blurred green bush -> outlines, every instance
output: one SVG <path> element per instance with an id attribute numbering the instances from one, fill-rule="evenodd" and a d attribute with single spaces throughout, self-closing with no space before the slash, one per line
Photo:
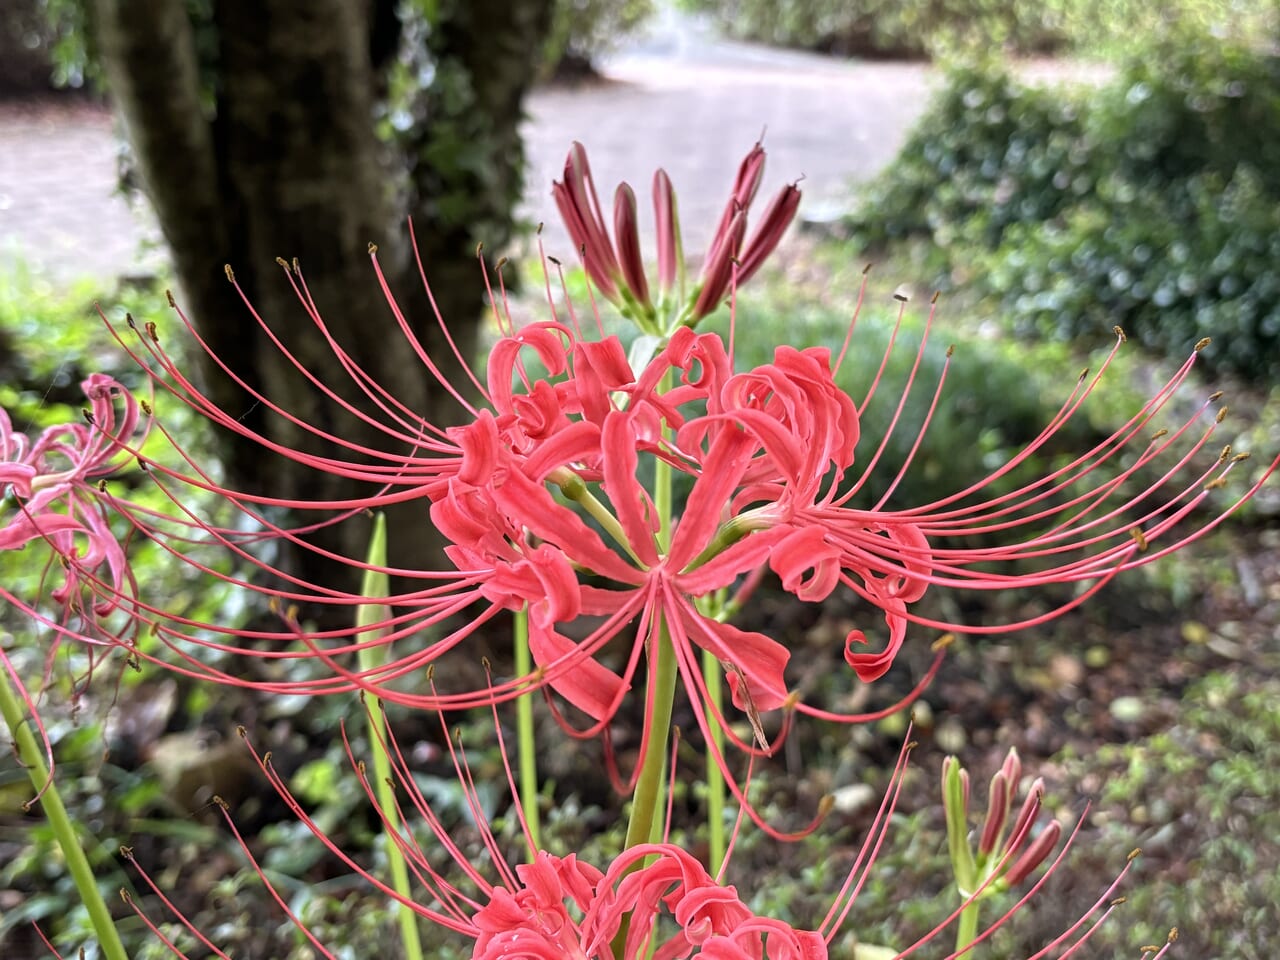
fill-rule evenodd
<path id="1" fill-rule="evenodd" d="M 609 51 L 622 39 L 635 33 L 653 13 L 653 0 L 555 0 L 551 24 L 544 47 L 540 73 L 543 79 L 581 75 L 592 70 L 594 61 Z"/>
<path id="2" fill-rule="evenodd" d="M 1005 0 L 687 0 L 688 7 L 709 13 L 732 37 L 844 55 L 915 57 L 928 55 L 938 49 L 980 43 L 993 43 L 1027 51 L 1042 51 L 1061 46 L 1060 16 L 1049 4 L 1009 3 Z"/>
<path id="3" fill-rule="evenodd" d="M 1265 37 L 1275 30 L 1280 7 L 1251 0 L 1170 0 L 1157 4 L 1136 0 L 917 0 L 681 0 L 687 8 L 707 13 L 730 35 L 749 40 L 845 55 L 902 57 L 944 54 L 960 50 L 1002 50 L 1023 55 L 1063 50 L 1106 55 L 1130 50 L 1135 37 L 1156 38 L 1179 34 L 1242 38 Z"/>
<path id="4" fill-rule="evenodd" d="M 1099 333 L 1118 323 L 1152 349 L 1178 355 L 1204 336 L 1218 340 L 1203 358 L 1209 364 L 1262 380 L 1280 371 L 1280 56 L 1202 37 L 1158 48 L 1130 62 L 1106 87 L 1073 94 L 1024 86 L 992 66 L 958 68 L 895 162 L 869 190 L 848 224 L 856 241 L 874 249 L 915 235 L 935 247 L 941 272 L 992 298 L 1017 330 L 1066 339 Z"/>

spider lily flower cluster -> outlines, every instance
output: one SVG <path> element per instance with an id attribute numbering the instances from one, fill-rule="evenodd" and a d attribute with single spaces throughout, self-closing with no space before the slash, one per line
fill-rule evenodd
<path id="1" fill-rule="evenodd" d="M 129 446 L 145 442 L 146 426 L 138 401 L 113 378 L 95 373 L 80 384 L 89 405 L 83 412 L 84 422 L 49 426 L 34 440 L 14 429 L 8 413 L 0 408 L 0 552 L 31 549 L 33 558 L 42 546 L 45 563 L 40 588 L 45 600 L 34 600 L 13 591 L 12 584 L 0 583 L 0 596 L 11 611 L 46 630 L 51 640 L 45 656 L 46 684 L 61 641 L 67 637 L 89 643 L 89 674 L 93 668 L 95 653 L 131 641 L 133 622 L 129 612 L 138 589 L 125 549 L 111 525 L 113 513 L 105 482 L 130 459 Z M 53 766 L 52 746 L 25 682 L 4 650 L 0 648 L 0 664 L 39 730 L 50 770 Z"/>
<path id="2" fill-rule="evenodd" d="M 330 333 L 297 264 L 281 263 L 305 310 L 366 403 L 358 407 L 313 371 L 299 371 L 334 402 L 387 435 L 382 451 L 324 431 L 244 384 L 253 400 L 330 445 L 326 456 L 280 446 L 214 404 L 167 353 L 155 322 L 119 336 L 152 377 L 160 403 L 172 397 L 272 454 L 367 484 L 369 493 L 341 501 L 301 502 L 225 488 L 179 447 L 179 466 L 144 455 L 137 437 L 144 418 L 164 434 L 163 418 L 101 378 L 90 382 L 90 424 L 30 449 L 4 425 L 5 474 L 18 510 L 3 531 L 11 547 L 41 536 L 61 556 L 68 583 L 50 597 L 66 611 L 44 620 L 66 634 L 94 622 L 79 598 L 92 595 L 96 612 L 128 615 L 135 633 L 82 632 L 189 675 L 280 694 L 365 694 L 415 709 L 450 711 L 493 706 L 543 691 L 559 724 L 574 737 L 608 737 L 630 695 L 645 697 L 639 766 L 628 778 L 605 750 L 611 774 L 626 793 L 662 774 L 672 698 L 683 687 L 709 753 L 747 816 L 777 836 L 753 808 L 724 742 L 752 761 L 774 750 L 795 714 L 854 723 L 880 714 L 844 714 L 807 701 L 786 670 L 792 652 L 778 639 L 730 623 L 768 573 L 801 603 L 821 603 L 843 589 L 879 612 L 884 630 L 849 629 L 840 652 L 854 677 L 872 683 L 891 669 L 913 624 L 931 631 L 993 635 L 1035 626 L 1083 603 L 1116 576 L 1193 542 L 1269 478 L 1274 462 L 1236 503 L 1203 520 L 1215 491 L 1244 456 L 1211 452 L 1221 415 L 1215 394 L 1189 411 L 1176 400 L 1203 345 L 1113 433 L 1040 475 L 1034 467 L 1110 372 L 1124 334 L 1094 374 L 1083 373 L 1040 433 L 982 480 L 932 503 L 902 506 L 890 502 L 911 464 L 909 456 L 877 499 L 865 493 L 913 391 L 924 389 L 929 413 L 911 445 L 914 456 L 945 393 L 951 350 L 936 385 L 920 385 L 933 309 L 884 436 L 867 436 L 863 414 L 883 396 L 888 354 L 870 383 L 850 384 L 844 361 L 856 347 L 856 311 L 841 349 L 778 345 L 771 361 L 744 369 L 736 362 L 732 318 L 728 337 L 696 328 L 758 270 L 796 212 L 798 187 L 781 190 L 748 240 L 747 214 L 760 182 L 765 154 L 757 145 L 743 162 L 696 284 L 687 288 L 672 184 L 660 171 L 654 183 L 659 262 L 655 299 L 641 260 L 634 192 L 618 188 L 611 240 L 582 146 L 574 144 L 555 195 L 592 284 L 642 331 L 629 350 L 595 312 L 585 320 L 551 297 L 549 317 L 517 327 L 493 296 L 500 336 L 473 391 L 447 381 L 402 314 L 370 248 L 391 312 L 425 371 L 467 411 L 464 425 L 443 427 L 409 410 L 363 372 Z M 510 871 L 487 830 L 482 831 L 499 881 L 483 878 L 447 837 L 400 759 L 395 775 L 439 842 L 457 859 L 473 893 L 447 885 L 386 809 L 386 826 L 428 893 L 424 902 L 381 888 L 421 916 L 473 939 L 475 956 L 688 957 L 819 959 L 844 919 L 884 835 L 881 817 L 826 922 L 807 934 L 756 916 L 707 869 L 646 826 L 615 862 L 597 868 L 535 848 L 531 864 Z M 410 501 L 446 539 L 450 570 L 408 570 L 350 557 L 351 566 L 410 585 L 391 596 L 364 596 L 304 582 L 260 559 L 258 545 L 275 537 L 306 547 L 307 532 Z M 944 769 L 949 841 L 963 903 L 946 922 L 960 918 L 963 946 L 987 935 L 974 929 L 978 898 L 1027 883 L 1061 839 L 1056 824 L 1030 839 L 1039 801 L 1036 789 L 1005 837 L 1020 769 L 1013 755 L 996 779 L 976 855 L 966 838 L 967 775 L 952 761 Z M 210 576 L 269 596 L 280 625 L 239 629 L 192 620 L 136 587 L 105 515 L 183 559 L 196 557 L 192 544 L 223 546 L 257 572 L 247 577 L 202 567 Z M 510 610 L 527 617 L 531 670 L 479 686 L 421 690 L 420 673 Z M 1076 591 L 1044 612 L 1006 623 L 947 622 L 920 611 L 931 589 L 995 591 L 1058 584 Z M 174 507 L 165 514 L 114 497 L 89 482 L 134 456 Z M 185 506 L 187 489 L 223 496 L 250 525 L 215 526 Z M 350 628 L 308 629 L 307 613 L 324 604 L 352 611 Z M 1079 921 L 1051 946 L 1067 957 L 1089 934 Z M 751 734 L 740 734 L 716 691 L 722 678 Z M 243 670 L 243 656 L 277 661 L 269 680 Z M 672 917 L 677 934 L 657 943 L 657 915 Z M 264 757 L 263 769 L 285 796 L 287 789 Z M 458 777 L 474 802 L 469 771 L 459 764 Z M 880 810 L 891 814 L 900 778 Z M 174 306 L 196 344 L 204 341 Z M 278 507 L 300 520 L 286 527 Z"/>
<path id="3" fill-rule="evenodd" d="M 1008 820 L 1013 809 L 1014 792 L 1021 780 L 1021 762 L 1016 751 L 1011 748 L 1002 766 L 993 776 L 989 787 L 987 812 L 983 822 L 976 853 L 971 847 L 968 828 L 970 782 L 968 773 L 954 756 L 946 758 L 943 765 L 942 782 L 944 809 L 946 813 L 948 844 L 958 888 L 963 899 L 996 880 L 1002 888 L 1016 886 L 1041 864 L 1055 847 L 1061 836 L 1061 824 L 1052 820 L 1035 839 L 1031 840 L 1029 830 L 1039 812 L 1044 786 L 1041 778 L 1033 782 L 1011 828 Z"/>
<path id="4" fill-rule="evenodd" d="M 773 198 L 752 235 L 747 241 L 748 215 L 763 176 L 766 153 L 758 142 L 741 162 L 730 196 L 703 261 L 700 275 L 692 293 L 688 293 L 674 188 L 668 175 L 661 169 L 655 173 L 652 189 L 657 244 L 658 296 L 656 304 L 651 297 L 641 249 L 635 192 L 626 182 L 616 188 L 614 200 L 614 243 L 610 239 L 584 146 L 574 142 L 566 161 L 563 181 L 553 184 L 553 195 L 568 232 L 581 254 L 583 265 L 596 290 L 647 333 L 659 333 L 675 324 L 694 325 L 714 311 L 730 292 L 731 281 L 742 285 L 756 273 L 779 243 L 796 212 L 802 195 L 796 184 L 785 185 Z"/>
<path id="5" fill-rule="evenodd" d="M 0 517 L 0 550 L 18 550 L 34 542 L 44 542 L 61 561 L 54 575 L 62 579 L 49 596 L 63 612 L 63 625 L 77 619 L 92 637 L 121 601 L 136 592 L 125 550 L 110 527 L 111 515 L 104 481 L 131 460 L 130 450 L 145 440 L 145 422 L 136 399 L 116 381 L 103 374 L 92 374 L 81 385 L 90 406 L 84 410 L 85 423 L 62 424 L 46 428 L 33 443 L 25 434 L 14 430 L 8 414 L 0 409 L 0 493 L 4 494 Z M 0 597 L 24 610 L 26 602 L 0 584 Z M 101 575 L 112 589 L 99 592 L 93 584 Z"/>
<path id="6" fill-rule="evenodd" d="M 1096 373 L 1083 375 L 1041 432 L 983 480 L 933 503 L 892 508 L 888 501 L 911 463 L 901 465 L 884 496 L 870 503 L 862 493 L 890 438 L 863 436 L 860 417 L 885 387 L 879 374 L 856 398 L 839 383 L 842 364 L 855 338 L 856 313 L 841 352 L 779 346 L 772 363 L 735 372 L 731 338 L 694 331 L 677 312 L 647 361 L 635 364 L 618 337 L 587 333 L 574 314 L 516 328 L 495 312 L 503 333 L 491 352 L 478 406 L 451 385 L 471 422 L 446 429 L 392 408 L 331 338 L 298 270 L 285 270 L 303 305 L 375 412 L 363 414 L 409 451 L 370 464 L 367 449 L 333 436 L 334 455 L 323 458 L 271 444 L 212 403 L 165 352 L 153 323 L 132 348 L 154 375 L 157 388 L 277 454 L 378 486 L 369 496 L 325 503 L 288 502 L 221 488 L 202 472 L 149 463 L 151 478 L 181 505 L 183 485 L 223 494 L 262 528 L 254 534 L 208 525 L 178 508 L 167 520 L 112 502 L 133 524 L 180 555 L 194 530 L 280 578 L 279 587 L 233 580 L 269 595 L 282 609 L 367 604 L 367 599 L 301 583 L 262 562 L 243 544 L 272 536 L 302 538 L 270 520 L 266 508 L 283 506 L 332 524 L 407 499 L 427 498 L 431 522 L 449 538 L 454 571 L 389 570 L 422 586 L 387 599 L 396 611 L 377 643 L 416 638 L 416 650 L 370 674 L 344 671 L 338 658 L 356 648 L 356 628 L 304 633 L 298 625 L 239 633 L 219 628 L 218 647 L 247 655 L 323 660 L 333 675 L 268 685 L 283 692 L 318 693 L 360 689 L 414 706 L 461 708 L 514 697 L 539 684 L 557 691 L 603 727 L 632 683 L 640 657 L 659 628 L 675 634 L 677 647 L 709 649 L 722 659 L 739 708 L 768 711 L 785 705 L 829 716 L 796 700 L 783 675 L 789 652 L 776 641 L 729 625 L 735 595 L 768 568 L 803 602 L 820 602 L 842 587 L 880 610 L 887 630 L 878 644 L 860 627 L 847 636 L 846 659 L 861 680 L 873 681 L 890 668 L 911 624 L 958 633 L 1007 633 L 1034 626 L 1081 604 L 1119 574 L 1160 558 L 1204 534 L 1266 481 L 1274 466 L 1214 519 L 1200 520 L 1214 490 L 1248 454 L 1207 455 L 1222 415 L 1215 393 L 1176 423 L 1159 430 L 1203 343 L 1161 389 L 1116 431 L 1058 468 L 1003 491 L 1085 406 L 1124 343 L 1123 333 Z M 440 700 L 398 692 L 393 682 L 456 647 L 500 609 L 529 606 L 537 670 L 484 691 L 441 694 Z M 1061 605 L 1019 622 L 974 624 L 929 619 L 911 608 L 931 588 L 992 591 L 1057 584 L 1086 584 Z M 231 683 L 248 681 L 206 668 L 192 650 L 209 643 L 206 630 L 140 598 L 132 612 L 178 656 L 181 668 Z M 685 503 L 663 527 L 643 478 L 655 463 L 692 483 Z M 622 635 L 633 639 L 621 673 L 607 665 L 604 651 Z M 895 431 L 929 340 L 927 327 L 911 377 L 893 402 Z M 473 620 L 432 642 L 421 631 L 454 617 L 471 610 Z M 606 618 L 584 639 L 565 630 L 586 616 Z M 303 429 L 317 429 L 258 393 L 252 395 Z M 942 377 L 932 388 L 930 412 L 943 402 L 950 350 Z M 420 343 L 410 341 L 430 376 L 439 372 Z M 916 449 L 927 440 L 928 422 L 913 425 Z M 406 336 L 413 338 L 388 289 L 388 301 Z"/>
<path id="7" fill-rule="evenodd" d="M 638 960 L 644 958 L 683 960 L 694 955 L 732 960 L 826 960 L 832 948 L 849 942 L 843 928 L 890 832 L 912 745 L 905 744 L 868 832 L 827 914 L 810 930 L 754 913 L 725 877 L 728 859 L 714 876 L 703 863 L 666 837 L 621 851 L 601 869 L 573 853 L 561 856 L 537 849 L 516 803 L 515 810 L 528 860 L 511 868 L 502 839 L 489 825 L 460 737 L 442 730 L 478 845 L 486 852 L 481 861 L 467 855 L 423 794 L 391 733 L 382 745 L 392 758 L 397 798 L 394 811 L 381 807 L 363 763 L 356 758 L 344 733 L 348 756 L 371 803 L 408 863 L 419 892 L 408 899 L 355 859 L 311 817 L 273 765 L 269 753 L 253 752 L 261 771 L 290 808 L 335 857 L 377 889 L 443 931 L 456 935 L 474 960 Z M 1122 901 L 1113 896 L 1132 866 L 1133 855 L 1091 907 L 1044 948 L 1060 958 L 1073 957 Z M 322 957 L 337 956 L 294 915 L 243 839 L 225 802 L 215 801 L 261 880 Z M 126 848 L 122 852 L 171 915 L 217 957 L 228 956 L 185 918 Z M 870 955 L 906 959 L 932 947 L 962 913 L 957 909 L 901 952 L 871 948 Z M 1044 886 L 1046 873 L 999 919 L 974 933 L 973 943 L 989 938 Z M 149 928 L 172 946 L 168 925 L 148 915 L 132 895 L 125 900 Z M 424 822 L 435 848 L 423 844 L 415 832 L 402 828 L 406 811 Z M 495 727 L 508 785 L 514 799 L 516 789 L 495 711 Z M 989 892 L 983 887 L 964 899 L 965 908 Z M 1024 834 L 1034 821 L 1034 812 L 1019 827 Z M 735 827 L 735 838 L 744 825 L 741 815 Z M 963 954 L 959 951 L 943 955 L 949 960 Z M 439 852 L 452 862 L 441 865 Z"/>

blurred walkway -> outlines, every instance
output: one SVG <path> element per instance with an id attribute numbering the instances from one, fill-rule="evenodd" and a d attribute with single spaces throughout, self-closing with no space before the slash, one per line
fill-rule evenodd
<path id="1" fill-rule="evenodd" d="M 758 203 L 762 204 L 782 184 L 802 178 L 802 217 L 837 208 L 848 200 L 853 181 L 869 178 L 893 158 L 926 102 L 932 71 L 926 64 L 853 62 L 720 40 L 704 30 L 660 22 L 650 35 L 604 65 L 605 82 L 575 90 L 541 90 L 531 100 L 526 134 L 530 165 L 524 212 L 533 220 L 546 220 L 552 248 L 563 238 L 549 194 L 549 182 L 560 177 L 569 143 L 576 138 L 586 145 L 602 200 L 609 204 L 617 181 L 628 180 L 642 200 L 642 225 L 651 220 L 650 187 L 653 170 L 664 166 L 677 189 L 686 250 L 693 257 L 703 252 L 727 198 L 739 160 L 762 135 L 769 157 Z"/>
<path id="2" fill-rule="evenodd" d="M 575 89 L 552 88 L 535 91 L 527 105 L 528 185 L 520 213 L 533 222 L 546 221 L 548 248 L 570 258 L 548 188 L 560 174 L 568 146 L 575 138 L 587 145 L 598 184 L 607 203 L 617 180 L 628 179 L 641 197 L 643 223 L 650 218 L 648 195 L 653 170 L 664 164 L 678 190 L 687 251 L 700 253 L 725 201 L 738 161 L 765 129 L 769 160 L 762 196 L 788 181 L 804 176 L 805 211 L 846 196 L 850 179 L 867 177 L 891 158 L 923 103 L 929 71 L 922 65 L 854 63 L 721 41 L 686 21 L 659 20 L 647 35 L 605 64 L 605 80 Z M 40 105 L 0 105 L 0 258 L 19 257 L 62 278 L 87 274 L 106 276 L 145 273 L 162 261 L 158 232 L 148 209 L 132 210 L 116 189 L 117 149 L 109 114 L 86 105 L 51 102 Z"/>
<path id="3" fill-rule="evenodd" d="M 571 259 L 548 188 L 559 177 L 569 144 L 577 138 L 587 146 L 598 186 L 607 204 L 617 181 L 627 179 L 642 199 L 642 224 L 652 217 L 648 197 L 653 170 L 664 165 L 678 190 L 686 249 L 692 257 L 702 252 L 727 196 L 737 163 L 764 130 L 769 159 L 761 195 L 764 199 L 781 184 L 803 177 L 803 216 L 818 216 L 843 204 L 854 181 L 867 178 L 891 160 L 924 104 L 934 72 L 924 64 L 849 62 L 725 41 L 671 13 L 604 66 L 604 80 L 574 89 L 550 88 L 534 92 L 527 106 L 528 185 L 520 213 L 532 222 L 545 221 L 548 251 Z M 117 147 L 109 114 L 84 104 L 52 102 L 41 105 L 0 105 L 0 260 L 18 257 L 61 278 L 148 273 L 164 260 L 159 235 L 149 209 L 132 209 L 117 191 Z"/>

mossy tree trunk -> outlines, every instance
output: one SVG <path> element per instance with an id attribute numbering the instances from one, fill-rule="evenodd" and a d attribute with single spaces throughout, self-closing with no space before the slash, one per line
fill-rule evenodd
<path id="1" fill-rule="evenodd" d="M 473 345 L 483 300 L 475 245 L 497 250 L 507 241 L 520 186 L 522 154 L 517 128 L 553 0 L 437 0 L 414 28 L 397 20 L 397 0 L 220 0 L 211 6 L 160 0 L 89 0 L 96 51 L 172 254 L 184 306 L 212 348 L 244 382 L 316 427 L 385 449 L 386 439 L 328 401 L 280 354 L 226 280 L 227 263 L 259 312 L 307 368 L 333 385 L 348 383 L 275 261 L 297 258 L 328 327 L 357 363 L 409 407 L 445 421 L 457 415 L 397 332 L 368 261 L 367 244 L 375 242 L 407 314 L 424 341 L 438 346 L 439 332 L 419 283 L 405 227 L 411 215 L 442 313 L 465 351 Z M 228 435 L 222 438 L 227 476 L 236 487 L 283 498 L 338 500 L 359 493 L 349 481 L 264 455 L 260 446 Z M 331 455 L 328 445 L 265 408 L 208 361 L 202 380 L 219 406 L 279 443 Z M 435 80 L 413 100 L 414 124 L 398 141 L 379 141 L 374 118 L 398 55 L 430 64 Z M 419 501 L 392 518 L 394 563 L 420 566 L 434 560 L 425 502 Z M 362 556 L 368 529 L 361 521 L 316 534 L 318 546 L 349 556 Z M 288 562 L 299 575 L 315 582 L 351 587 L 341 567 L 300 550 Z M 167 323 L 160 335 L 178 338 L 177 324 Z"/>

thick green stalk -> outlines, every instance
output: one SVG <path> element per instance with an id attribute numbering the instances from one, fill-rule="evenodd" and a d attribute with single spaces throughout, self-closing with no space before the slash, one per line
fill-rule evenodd
<path id="1" fill-rule="evenodd" d="M 959 918 L 957 930 L 955 952 L 958 954 L 970 947 L 977 937 L 979 922 L 980 904 L 975 901 L 964 908 Z"/>
<path id="2" fill-rule="evenodd" d="M 666 776 L 667 742 L 670 737 L 671 720 L 677 674 L 677 665 L 668 627 L 664 619 L 659 616 L 651 628 L 656 641 L 651 648 L 650 668 L 654 674 L 655 695 L 649 720 L 651 733 L 633 798 L 632 811 L 625 842 L 627 848 L 643 843 L 655 842 L 661 838 L 661 818 L 657 815 L 662 806 Z M 670 465 L 658 457 L 655 461 L 653 498 L 659 525 L 657 540 L 659 552 L 664 554 L 670 549 L 673 508 L 672 474 Z M 669 371 L 662 379 L 660 390 L 665 393 L 671 386 L 671 375 Z"/>
<path id="3" fill-rule="evenodd" d="M 705 757 L 705 771 L 707 791 L 707 815 L 710 871 L 714 874 L 719 870 L 725 855 L 726 843 L 724 816 L 726 785 L 720 764 L 715 761 L 711 746 L 707 745 Z M 722 688 L 722 667 L 717 657 L 711 651 L 703 650 L 702 665 L 709 705 L 718 710 L 722 710 L 723 693 Z M 723 731 L 715 717 L 709 709 L 708 722 L 710 734 L 717 750 L 723 755 L 725 742 Z"/>
<path id="4" fill-rule="evenodd" d="M 27 771 L 34 788 L 39 792 L 43 788 L 40 801 L 81 899 L 88 912 L 103 954 L 109 960 L 129 960 L 77 836 L 75 826 L 67 812 L 44 761 L 44 754 L 25 720 L 23 704 L 12 688 L 6 671 L 0 669 L 0 711 L 16 745 L 18 758 Z"/>
<path id="5" fill-rule="evenodd" d="M 663 806 L 667 753 L 677 675 L 677 663 L 667 623 L 660 613 L 655 612 L 655 620 L 651 626 L 654 641 L 650 648 L 650 669 L 655 690 L 649 719 L 650 737 L 644 753 L 633 799 L 625 842 L 626 849 L 642 844 L 661 840 L 663 818 L 658 815 Z M 671 467 L 658 458 L 655 462 L 653 500 L 659 523 L 657 538 L 659 552 L 664 554 L 670 549 L 673 506 L 673 493 Z M 614 940 L 615 954 L 619 955 L 626 938 L 630 919 L 629 915 L 623 922 Z M 664 392 L 671 387 L 671 375 L 668 371 L 659 388 Z"/>
<path id="6" fill-rule="evenodd" d="M 656 652 L 650 667 L 654 672 L 655 693 L 652 712 L 649 719 L 651 731 L 633 796 L 631 814 L 625 841 L 625 848 L 661 840 L 662 820 L 659 814 L 663 804 L 666 779 L 667 741 L 669 737 L 677 673 L 677 666 L 670 636 L 665 622 L 658 622 Z"/>
<path id="7" fill-rule="evenodd" d="M 540 848 L 539 786 L 537 772 L 535 732 L 533 717 L 533 692 L 520 696 L 516 701 L 520 800 L 528 830 L 530 843 L 529 860 L 532 861 Z M 514 630 L 514 656 L 516 674 L 522 676 L 529 674 L 532 669 L 532 660 L 529 646 L 528 613 L 527 607 L 515 613 Z"/>
<path id="8" fill-rule="evenodd" d="M 387 737 L 385 717 L 377 703 L 366 705 L 370 726 L 370 749 L 372 754 L 378 803 L 385 821 L 384 841 L 391 872 L 393 889 L 406 901 L 412 901 L 408 869 L 402 852 L 392 835 L 399 827 L 390 760 L 386 748 Z M 399 902 L 396 909 L 405 960 L 424 960 L 416 914 L 405 902 Z M 377 640 L 379 629 L 365 629 L 388 618 L 390 610 L 385 604 L 363 603 L 357 609 L 357 624 L 360 642 Z M 385 515 L 378 513 L 375 517 L 367 558 L 371 567 L 385 567 L 387 551 Z M 390 587 L 388 574 L 369 568 L 362 577 L 361 596 L 367 599 L 388 596 Z M 357 655 L 361 673 L 375 670 L 388 662 L 390 648 L 384 644 L 362 648 Z"/>

